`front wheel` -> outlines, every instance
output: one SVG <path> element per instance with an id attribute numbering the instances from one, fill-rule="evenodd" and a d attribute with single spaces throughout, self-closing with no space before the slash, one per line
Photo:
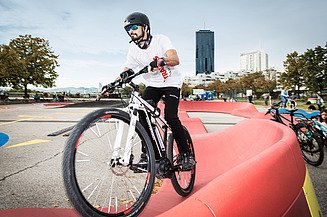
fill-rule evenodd
<path id="1" fill-rule="evenodd" d="M 124 154 L 127 135 L 130 128 L 130 118 L 127 113 L 117 109 L 102 109 L 91 113 L 84 118 L 76 125 L 67 141 L 63 161 L 63 170 L 64 182 L 67 194 L 73 205 L 82 216 L 136 216 L 144 209 L 151 195 L 154 184 L 155 174 L 154 151 L 147 133 L 138 121 L 136 122 L 134 134 L 131 141 L 132 146 L 129 155 L 129 160 L 127 163 L 120 160 Z M 142 143 L 146 145 L 145 149 L 148 160 L 148 164 L 142 165 L 138 164 L 141 155 Z"/>
<path id="2" fill-rule="evenodd" d="M 311 130 L 307 125 L 300 123 L 295 126 L 295 128 L 296 134 L 299 142 L 304 160 L 309 164 L 314 166 L 318 166 L 321 165 L 324 159 L 324 155 L 323 142 L 319 134 Z"/>
<path id="3" fill-rule="evenodd" d="M 167 150 L 168 154 L 168 158 L 170 161 L 172 165 L 173 169 L 173 173 L 171 179 L 172 184 L 175 190 L 178 194 L 182 196 L 186 196 L 190 194 L 193 188 L 195 182 L 196 164 L 191 170 L 187 171 L 183 171 L 181 165 L 179 165 L 178 161 L 179 155 L 178 147 L 173 137 L 173 134 L 170 134 L 168 140 L 168 146 Z M 187 129 L 183 126 L 187 140 L 187 142 L 191 151 L 191 153 L 194 157 L 195 159 L 195 155 L 193 143 L 190 135 Z"/>

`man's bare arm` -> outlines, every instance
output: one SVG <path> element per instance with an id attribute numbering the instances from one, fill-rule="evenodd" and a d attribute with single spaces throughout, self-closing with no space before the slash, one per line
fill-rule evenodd
<path id="1" fill-rule="evenodd" d="M 172 49 L 169 50 L 165 53 L 166 57 L 165 56 L 165 61 L 168 66 L 173 66 L 171 67 L 178 65 L 179 65 L 179 58 L 176 50 Z"/>

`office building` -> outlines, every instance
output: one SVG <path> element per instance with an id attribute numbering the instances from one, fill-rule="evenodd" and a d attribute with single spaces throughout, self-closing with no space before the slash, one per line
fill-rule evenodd
<path id="1" fill-rule="evenodd" d="M 249 72 L 253 72 L 264 71 L 268 69 L 268 55 L 262 51 L 257 51 L 253 52 L 247 53 L 242 53 L 240 56 L 240 70 L 242 71 Z"/>
<path id="2" fill-rule="evenodd" d="M 199 74 L 209 74 L 214 71 L 214 32 L 209 30 L 201 30 L 196 32 L 196 75 Z"/>

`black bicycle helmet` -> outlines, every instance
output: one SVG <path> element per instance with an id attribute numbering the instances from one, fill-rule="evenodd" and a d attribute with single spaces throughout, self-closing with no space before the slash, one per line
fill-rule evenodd
<path id="1" fill-rule="evenodd" d="M 125 28 L 131 25 L 135 25 L 134 24 L 145 26 L 146 24 L 150 29 L 150 23 L 148 17 L 144 14 L 139 12 L 135 12 L 127 16 L 124 22 L 125 26 Z"/>
<path id="2" fill-rule="evenodd" d="M 145 14 L 138 12 L 134 12 L 127 16 L 124 22 L 124 27 L 128 34 L 128 27 L 129 27 L 136 24 L 144 27 L 147 27 L 147 32 L 148 36 L 147 39 L 144 40 L 143 38 L 139 39 L 133 39 L 129 42 L 133 42 L 136 44 L 142 49 L 146 49 L 149 45 L 151 41 L 152 37 L 150 33 L 150 22 L 148 18 Z M 143 43 L 140 42 L 145 42 Z"/>

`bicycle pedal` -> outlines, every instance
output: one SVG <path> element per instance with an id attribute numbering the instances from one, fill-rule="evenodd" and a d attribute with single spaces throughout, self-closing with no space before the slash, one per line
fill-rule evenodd
<path id="1" fill-rule="evenodd" d="M 134 165 L 129 168 L 135 173 L 147 173 L 148 172 L 146 168 L 147 167 L 140 166 L 136 166 Z"/>

